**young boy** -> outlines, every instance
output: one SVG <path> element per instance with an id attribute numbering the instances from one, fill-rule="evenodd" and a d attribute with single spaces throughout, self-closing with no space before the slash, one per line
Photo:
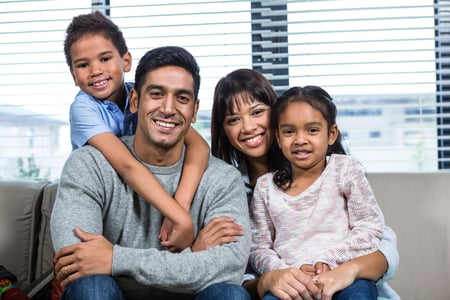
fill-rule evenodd
<path id="1" fill-rule="evenodd" d="M 65 56 L 75 83 L 80 89 L 70 109 L 71 139 L 73 150 L 88 144 L 100 150 L 122 178 L 139 194 L 155 207 L 166 217 L 160 232 L 161 244 L 171 251 L 181 250 L 191 245 L 193 238 L 193 223 L 189 213 L 190 204 L 207 163 L 209 155 L 209 146 L 191 126 L 186 139 L 186 160 L 178 189 L 175 195 L 178 203 L 166 192 L 154 176 L 140 163 L 135 159 L 118 137 L 135 134 L 136 116 L 130 113 L 128 99 L 129 93 L 134 84 L 124 82 L 125 72 L 130 71 L 132 59 L 121 31 L 111 20 L 99 12 L 75 16 L 67 29 L 64 45 Z M 176 122 L 160 122 L 160 128 L 177 126 Z"/>

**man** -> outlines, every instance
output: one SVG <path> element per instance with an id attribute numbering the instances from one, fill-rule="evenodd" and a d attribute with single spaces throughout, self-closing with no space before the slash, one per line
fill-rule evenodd
<path id="1" fill-rule="evenodd" d="M 52 239 L 56 251 L 55 260 L 55 271 L 64 289 L 63 299 L 123 299 L 122 292 L 127 298 L 169 299 L 245 299 L 249 297 L 239 283 L 248 260 L 250 237 L 245 189 L 239 171 L 211 156 L 191 206 L 190 212 L 196 234 L 214 219 L 227 217 L 242 227 L 243 236 L 236 236 L 234 242 L 217 245 L 221 242 L 205 247 L 195 247 L 196 243 L 179 253 L 172 253 L 160 246 L 159 233 L 163 215 L 131 190 L 99 151 L 89 145 L 73 152 L 65 164 L 60 180 L 60 184 L 51 220 Z M 184 156 L 184 137 L 190 126 L 191 122 L 195 122 L 199 103 L 197 98 L 200 84 L 199 68 L 191 54 L 180 47 L 161 47 L 147 52 L 140 61 L 135 74 L 135 86 L 130 95 L 131 112 L 138 114 L 138 123 L 135 136 L 121 138 L 133 154 L 140 161 L 155 175 L 171 195 L 176 191 L 182 169 Z"/>

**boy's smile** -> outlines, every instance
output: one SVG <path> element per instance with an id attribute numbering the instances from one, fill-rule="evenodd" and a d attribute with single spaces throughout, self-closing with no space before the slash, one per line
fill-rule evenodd
<path id="1" fill-rule="evenodd" d="M 109 79 L 99 80 L 101 81 L 96 81 L 92 83 L 89 83 L 89 86 L 91 86 L 97 89 L 101 90 L 107 87 L 108 84 L 111 78 L 107 78 Z"/>
<path id="2" fill-rule="evenodd" d="M 111 101 L 116 103 L 121 107 L 125 98 L 124 93 L 124 73 L 131 69 L 131 55 L 127 52 L 122 58 L 111 41 L 106 39 L 101 35 L 87 35 L 82 37 L 71 45 L 72 68 L 71 72 L 75 83 L 80 89 L 98 99 Z"/>

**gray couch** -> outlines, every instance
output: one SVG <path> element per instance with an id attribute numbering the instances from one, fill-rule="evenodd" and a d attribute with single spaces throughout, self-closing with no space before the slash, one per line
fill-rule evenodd
<path id="1" fill-rule="evenodd" d="M 7 269 L 16 275 L 18 279 L 18 286 L 30 296 L 37 298 L 48 298 L 43 289 L 52 280 L 53 250 L 51 241 L 49 224 L 51 211 L 55 197 L 57 188 L 57 183 L 22 181 L 0 181 L 0 265 L 4 265 Z"/>
<path id="2" fill-rule="evenodd" d="M 389 283 L 403 299 L 413 300 L 418 299 L 450 300 L 450 199 L 448 192 L 450 184 L 450 173 L 410 174 L 401 174 L 369 174 L 368 176 L 385 216 L 386 223 L 392 227 L 397 234 L 400 257 L 400 265 L 398 275 Z M 53 254 L 49 230 L 49 219 L 57 187 L 56 183 L 43 183 L 16 181 L 0 182 L 0 265 L 4 265 L 17 275 L 20 287 L 33 296 L 42 286 L 35 283 L 46 283 L 51 278 L 52 258 Z"/>

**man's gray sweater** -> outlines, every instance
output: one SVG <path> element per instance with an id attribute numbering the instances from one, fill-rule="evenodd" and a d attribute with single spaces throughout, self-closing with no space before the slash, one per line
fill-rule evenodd
<path id="1" fill-rule="evenodd" d="M 131 190 L 99 151 L 90 146 L 85 146 L 73 152 L 65 164 L 60 180 L 58 192 L 51 219 L 51 233 L 54 247 L 57 252 L 62 247 L 81 242 L 72 232 L 75 227 L 91 233 L 102 234 L 114 245 L 112 267 L 112 276 L 130 276 L 145 285 L 181 293 L 196 293 L 213 283 L 224 282 L 239 284 L 248 260 L 251 237 L 249 228 L 248 211 L 245 189 L 239 172 L 233 167 L 211 156 L 207 167 L 191 205 L 190 214 L 193 219 L 196 233 L 215 217 L 226 216 L 231 217 L 244 228 L 244 236 L 239 238 L 237 242 L 216 246 L 205 251 L 193 252 L 188 248 L 180 253 L 171 253 L 160 246 L 159 235 L 162 216 L 156 209 Z M 179 182 L 183 164 L 183 158 L 173 165 L 165 167 L 158 167 L 144 164 L 159 180 L 168 192 L 173 196 Z M 123 137 L 123 141 L 133 153 L 133 137 Z"/>

